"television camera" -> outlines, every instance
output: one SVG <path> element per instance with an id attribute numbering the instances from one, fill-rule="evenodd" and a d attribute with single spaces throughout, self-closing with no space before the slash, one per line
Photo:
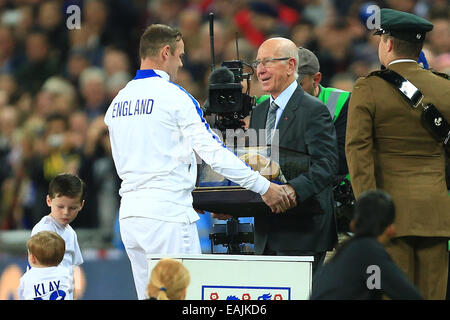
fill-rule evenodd
<path id="1" fill-rule="evenodd" d="M 353 217 L 353 210 L 355 202 L 355 198 L 351 184 L 349 180 L 346 176 L 338 176 L 335 181 L 333 185 L 333 190 L 334 200 L 336 212 L 336 219 L 338 232 L 346 233 L 350 232 L 350 222 Z"/>
<path id="2" fill-rule="evenodd" d="M 238 129 L 243 128 L 243 119 L 249 115 L 255 103 L 255 98 L 249 95 L 251 77 L 254 73 L 253 67 L 249 64 L 239 59 L 238 39 L 236 34 L 236 45 L 237 59 L 230 61 L 223 61 L 220 68 L 215 69 L 214 40 L 214 31 L 213 27 L 214 17 L 214 13 L 209 13 L 210 33 L 211 61 L 211 73 L 209 77 L 208 99 L 202 108 L 205 115 L 215 115 L 215 122 L 214 126 L 224 134 L 227 129 Z M 224 245 L 227 249 L 227 254 L 242 254 L 240 244 L 245 243 L 253 243 L 254 233 L 254 226 L 250 223 L 240 223 L 237 217 L 226 220 L 226 223 L 214 224 L 209 237 L 211 241 L 211 252 L 214 253 L 213 245 Z M 244 73 L 245 66 L 250 69 L 250 73 Z M 243 80 L 247 86 L 244 92 Z"/>
<path id="3" fill-rule="evenodd" d="M 228 254 L 242 254 L 241 246 L 240 245 L 244 243 L 254 243 L 254 226 L 250 223 L 240 223 L 238 218 L 234 218 L 228 219 L 226 223 L 218 224 L 213 224 L 212 231 L 209 236 L 211 243 L 211 253 L 214 253 L 214 245 L 222 245 L 226 247 Z"/>
<path id="4" fill-rule="evenodd" d="M 239 55 L 238 40 L 236 35 L 236 45 L 237 59 L 235 60 L 222 62 L 221 67 L 215 69 L 214 46 L 214 34 L 213 25 L 214 13 L 209 13 L 210 25 L 211 67 L 212 72 L 209 77 L 208 99 L 203 107 L 204 115 L 215 115 L 215 127 L 224 133 L 226 129 L 237 129 L 242 128 L 242 120 L 249 115 L 255 103 L 255 98 L 249 95 L 251 77 L 254 73 L 253 67 L 249 64 L 239 59 Z M 243 93 L 242 81 L 246 81 L 246 89 Z M 252 71 L 244 74 L 245 65 Z"/>

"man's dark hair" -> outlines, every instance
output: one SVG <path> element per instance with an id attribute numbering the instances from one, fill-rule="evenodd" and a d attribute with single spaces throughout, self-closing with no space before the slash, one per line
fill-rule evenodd
<path id="1" fill-rule="evenodd" d="M 409 58 L 416 60 L 418 59 L 421 51 L 423 47 L 423 42 L 412 42 L 403 40 L 387 35 L 383 35 L 383 40 L 385 43 L 389 37 L 392 40 L 393 44 L 393 50 L 396 55 L 400 57 Z"/>
<path id="2" fill-rule="evenodd" d="M 49 197 L 52 199 L 59 196 L 65 196 L 71 198 L 79 198 L 80 202 L 84 200 L 85 194 L 85 183 L 76 175 L 68 173 L 63 173 L 58 175 L 50 181 L 48 192 Z"/>
<path id="3" fill-rule="evenodd" d="M 379 190 L 371 190 L 363 193 L 360 196 L 357 200 L 354 207 L 354 229 L 355 237 L 362 236 L 368 236 L 377 237 L 383 233 L 387 227 L 393 223 L 395 218 L 395 206 L 393 200 L 386 192 Z"/>
<path id="4" fill-rule="evenodd" d="M 169 44 L 172 55 L 175 51 L 176 45 L 182 38 L 181 32 L 176 29 L 166 25 L 160 24 L 153 24 L 146 29 L 142 35 L 140 41 L 140 46 L 139 50 L 140 58 L 144 59 L 147 57 L 155 57 L 158 53 L 161 48 Z"/>

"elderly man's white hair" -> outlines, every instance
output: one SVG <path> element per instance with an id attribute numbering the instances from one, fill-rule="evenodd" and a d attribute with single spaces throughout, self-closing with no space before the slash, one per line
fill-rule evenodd
<path id="1" fill-rule="evenodd" d="M 295 43 L 290 40 L 286 38 L 279 37 L 275 37 L 273 38 L 269 38 L 271 39 L 282 40 L 283 45 L 279 48 L 280 54 L 284 57 L 290 57 L 295 59 L 296 63 L 294 73 L 295 79 L 297 79 L 299 75 L 298 73 L 299 59 L 298 47 L 295 44 Z M 287 63 L 287 61 L 283 61 L 283 63 Z"/>

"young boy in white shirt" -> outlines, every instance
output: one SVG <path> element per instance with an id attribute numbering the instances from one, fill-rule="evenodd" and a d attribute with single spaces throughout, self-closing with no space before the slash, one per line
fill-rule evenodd
<path id="1" fill-rule="evenodd" d="M 84 203 L 85 183 L 76 175 L 67 173 L 63 173 L 58 175 L 50 182 L 48 194 L 46 198 L 47 205 L 51 208 L 50 214 L 43 217 L 33 228 L 31 234 L 32 236 L 41 231 L 51 231 L 55 232 L 62 237 L 65 242 L 65 253 L 61 265 L 68 270 L 72 278 L 72 283 L 74 286 L 74 281 L 73 277 L 74 271 L 74 267 L 82 264 L 83 260 L 76 233 L 69 224 L 76 218 L 79 212 L 83 207 Z"/>
<path id="2" fill-rule="evenodd" d="M 73 299 L 73 293 L 72 278 L 68 270 L 60 264 L 63 259 L 65 251 L 65 242 L 57 233 L 49 231 L 41 231 L 33 236 L 27 241 L 28 259 L 31 268 L 21 277 L 18 290 L 18 296 L 19 300 L 68 300 Z"/>

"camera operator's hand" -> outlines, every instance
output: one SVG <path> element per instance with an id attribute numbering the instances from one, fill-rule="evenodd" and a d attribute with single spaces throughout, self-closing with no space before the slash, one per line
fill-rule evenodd
<path id="1" fill-rule="evenodd" d="M 247 115 L 244 119 L 240 120 L 241 124 L 244 129 L 248 129 L 250 124 L 250 114 L 248 117 Z"/>
<path id="2" fill-rule="evenodd" d="M 284 186 L 275 184 L 271 182 L 269 188 L 266 193 L 262 197 L 263 201 L 271 208 L 272 212 L 276 213 L 280 213 L 284 212 L 290 208 L 291 208 L 291 201 Z"/>

